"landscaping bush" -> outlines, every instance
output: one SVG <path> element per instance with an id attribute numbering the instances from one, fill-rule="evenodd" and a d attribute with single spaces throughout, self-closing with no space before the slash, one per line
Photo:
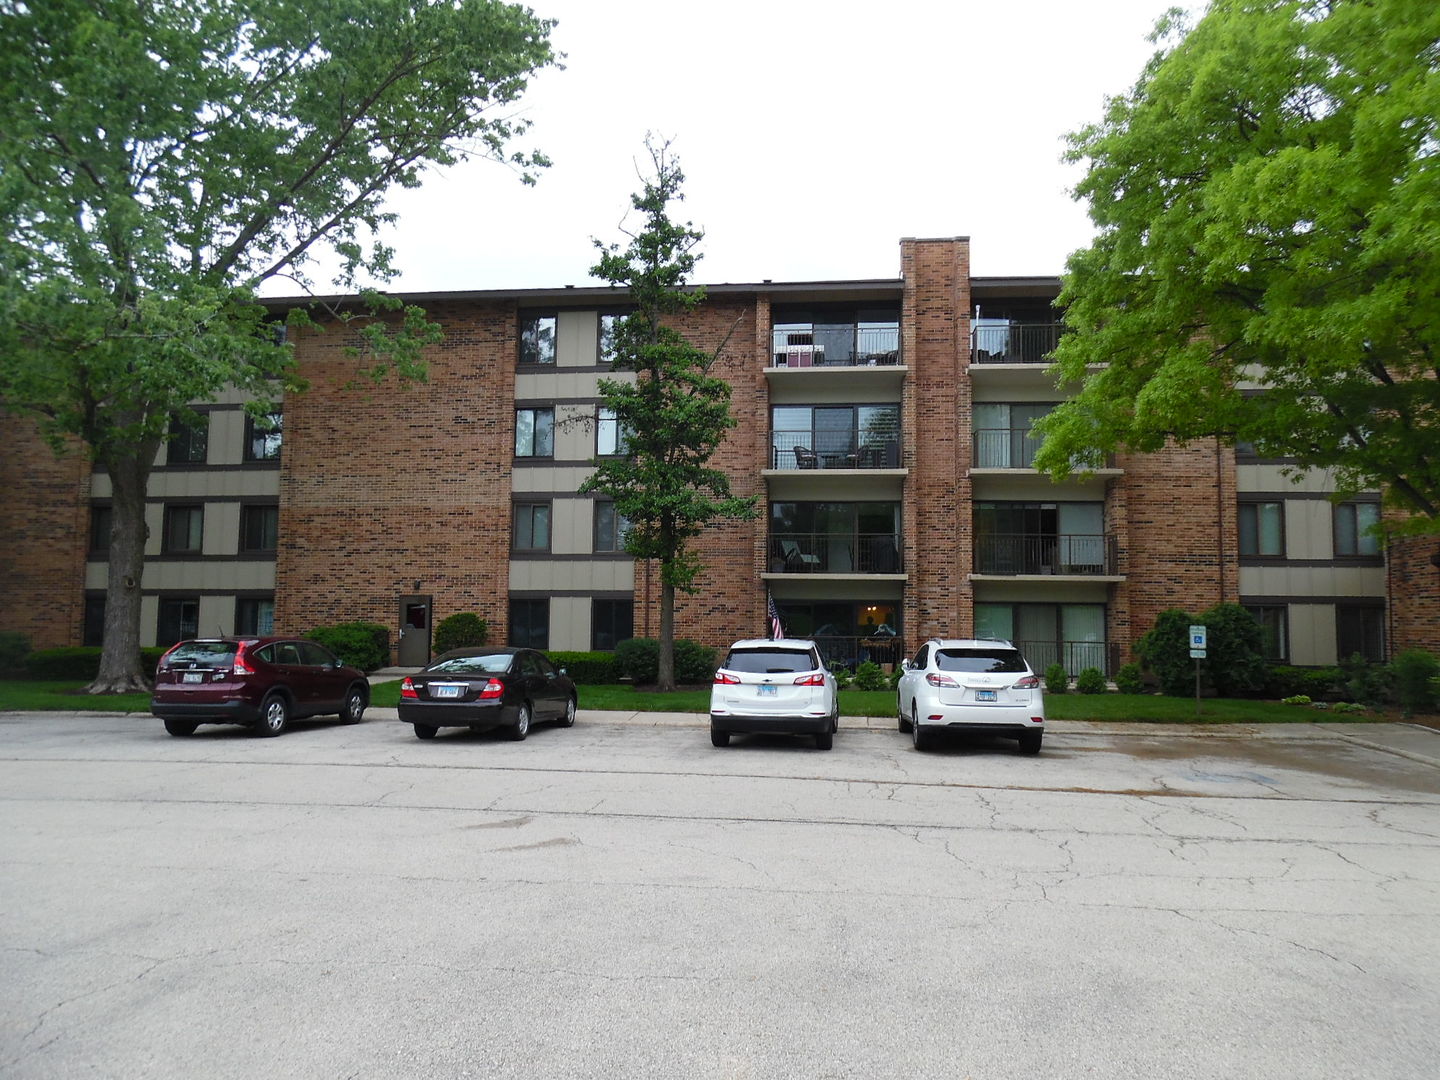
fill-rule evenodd
<path id="1" fill-rule="evenodd" d="M 1068 675 L 1064 666 L 1058 662 L 1050 665 L 1044 670 L 1045 691 L 1052 694 L 1062 694 L 1067 692 L 1068 686 Z"/>
<path id="2" fill-rule="evenodd" d="M 1136 641 L 1134 651 L 1144 664 L 1159 680 L 1161 692 L 1170 696 L 1188 696 L 1194 692 L 1194 661 L 1189 657 L 1188 627 L 1196 621 L 1190 614 L 1180 609 L 1167 609 L 1159 614 L 1153 627 Z"/>
<path id="3" fill-rule="evenodd" d="M 864 661 L 856 668 L 854 684 L 855 688 L 864 691 L 881 691 L 887 689 L 889 685 L 887 676 L 879 664 L 872 661 Z"/>
<path id="4" fill-rule="evenodd" d="M 1341 661 L 1340 669 L 1342 674 L 1341 690 L 1345 698 L 1373 706 L 1385 704 L 1391 697 L 1391 671 L 1384 665 L 1372 663 L 1359 653 Z"/>
<path id="5" fill-rule="evenodd" d="M 1391 664 L 1391 669 L 1395 698 L 1407 718 L 1418 712 L 1423 713 L 1436 711 L 1440 704 L 1440 660 L 1423 649 L 1409 649 L 1399 654 Z"/>
<path id="6" fill-rule="evenodd" d="M 28 637 L 24 634 L 16 631 L 2 631 L 0 635 L 0 678 L 10 678 L 22 676 L 24 672 L 24 661 L 31 651 Z"/>
<path id="7" fill-rule="evenodd" d="M 1306 696 L 1316 701 L 1337 696 L 1341 673 L 1339 668 L 1303 668 L 1286 665 L 1274 665 L 1269 668 L 1262 694 L 1267 698 L 1280 699 L 1296 696 Z"/>
<path id="8" fill-rule="evenodd" d="M 332 651 L 346 664 L 367 672 L 376 670 L 386 665 L 389 659 L 389 630 L 380 624 L 357 621 L 316 628 L 307 633 L 305 637 L 321 644 Z"/>
<path id="9" fill-rule="evenodd" d="M 482 646 L 488 643 L 488 627 L 486 621 L 473 613 L 455 613 L 443 619 L 436 625 L 432 645 L 434 652 L 438 654 L 469 646 Z"/>
<path id="10" fill-rule="evenodd" d="M 1118 691 L 1123 694 L 1139 694 L 1144 692 L 1144 681 L 1140 664 L 1133 662 L 1121 665 L 1116 675 L 1116 683 Z"/>
<path id="11" fill-rule="evenodd" d="M 1108 688 L 1104 674 L 1100 669 L 1093 667 L 1087 667 L 1080 672 L 1076 680 L 1076 690 L 1082 694 L 1104 694 Z"/>
<path id="12" fill-rule="evenodd" d="M 617 684 L 620 680 L 620 669 L 612 652 L 549 652 L 549 657 L 557 668 L 565 668 L 570 678 L 578 684 L 597 685 Z"/>
<path id="13" fill-rule="evenodd" d="M 621 675 L 638 685 L 654 684 L 658 678 L 659 642 L 654 639 L 631 639 L 618 643 L 614 656 Z M 674 646 L 674 673 L 677 684 L 696 684 L 712 682 L 717 665 L 716 651 L 689 639 L 676 639 Z"/>
<path id="14" fill-rule="evenodd" d="M 29 652 L 25 659 L 24 674 L 31 679 L 53 681 L 91 681 L 97 676 L 101 654 L 101 646 L 78 646 Z M 142 648 L 140 652 L 142 669 L 145 677 L 153 680 L 158 660 L 168 650 L 161 648 Z"/>
<path id="15" fill-rule="evenodd" d="M 1220 697 L 1240 697 L 1257 695 L 1263 690 L 1268 672 L 1263 652 L 1263 631 L 1253 615 L 1239 604 L 1221 603 L 1207 610 L 1195 621 L 1207 627 L 1207 657 L 1202 666 L 1202 672 Z M 1188 626 L 1185 642 L 1188 659 Z M 1190 678 L 1193 685 L 1193 660 Z"/>
<path id="16" fill-rule="evenodd" d="M 676 639 L 674 650 L 674 663 L 676 684 L 712 684 L 718 664 L 716 650 L 689 639 Z M 658 668 L 658 647 L 657 649 L 657 670 Z"/>
<path id="17" fill-rule="evenodd" d="M 837 690 L 845 690 L 851 688 L 854 681 L 854 675 L 849 669 L 842 666 L 838 666 L 830 670 L 836 680 Z"/>

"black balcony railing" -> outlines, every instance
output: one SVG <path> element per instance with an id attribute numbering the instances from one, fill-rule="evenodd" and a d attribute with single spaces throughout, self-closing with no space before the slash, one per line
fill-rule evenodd
<path id="1" fill-rule="evenodd" d="M 900 464 L 900 448 L 898 436 L 869 441 L 857 442 L 852 433 L 806 430 L 773 430 L 771 438 L 771 467 L 777 469 L 875 469 L 898 468 Z"/>
<path id="2" fill-rule="evenodd" d="M 1118 563 L 1116 539 L 1112 534 L 1068 534 L 990 534 L 977 536 L 975 562 L 977 572 L 1001 575 L 1112 575 Z"/>
<path id="3" fill-rule="evenodd" d="M 1012 323 L 996 325 L 983 323 L 975 326 L 972 332 L 973 361 L 980 364 L 995 363 L 1017 364 L 1022 363 L 1048 363 L 1049 354 L 1056 348 L 1062 328 L 1059 323 Z"/>
<path id="4" fill-rule="evenodd" d="M 979 468 L 1032 468 L 1035 456 L 1041 445 L 1041 440 L 1030 436 L 1029 426 L 1022 428 L 974 428 L 974 467 Z"/>
<path id="5" fill-rule="evenodd" d="M 823 327 L 811 330 L 777 329 L 772 332 L 772 366 L 794 368 L 833 366 L 862 366 L 895 365 L 900 362 L 899 324 L 890 327 L 836 328 Z"/>
<path id="6" fill-rule="evenodd" d="M 1013 643 L 1019 648 L 1034 671 L 1043 677 L 1046 669 L 1056 663 L 1062 663 L 1069 677 L 1073 678 L 1086 668 L 1097 668 L 1108 677 L 1114 675 L 1119 666 L 1119 647 L 1105 642 L 1095 641 L 1017 640 Z"/>
<path id="7" fill-rule="evenodd" d="M 900 538 L 892 533 L 829 532 L 825 533 L 772 533 L 770 537 L 770 570 L 777 573 L 887 574 L 901 573 L 903 567 Z"/>
<path id="8" fill-rule="evenodd" d="M 844 668 L 853 672 L 860 663 L 873 662 L 893 671 L 906 656 L 904 640 L 897 636 L 852 637 L 848 636 L 816 636 L 815 640 L 827 664 L 831 669 Z"/>

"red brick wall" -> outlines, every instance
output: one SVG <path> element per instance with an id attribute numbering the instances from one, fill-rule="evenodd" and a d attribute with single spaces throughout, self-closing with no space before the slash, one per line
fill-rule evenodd
<path id="1" fill-rule="evenodd" d="M 41 438 L 33 421 L 2 412 L 5 451 L 0 456 L 0 535 L 6 540 L 0 547 L 0 630 L 24 633 L 35 650 L 81 644 L 85 559 L 89 533 L 90 462 L 77 445 L 59 458 Z"/>
<path id="2" fill-rule="evenodd" d="M 1422 648 L 1440 656 L 1440 567 L 1431 560 L 1440 558 L 1440 536 L 1431 535 L 1392 541 L 1387 551 L 1387 575 L 1389 610 L 1389 655 L 1393 657 L 1406 649 Z"/>
<path id="3" fill-rule="evenodd" d="M 445 342 L 428 350 L 429 382 L 402 386 L 396 379 L 347 390 L 356 362 L 343 355 L 344 330 L 304 334 L 297 343 L 297 359 L 311 389 L 287 397 L 280 488 L 280 546 L 277 553 L 276 626 L 278 632 L 303 632 L 317 625 L 364 619 L 398 629 L 398 596 L 413 592 L 433 595 L 435 618 L 474 610 L 489 621 L 493 640 L 506 640 L 517 320 L 513 305 L 431 304 L 429 317 L 445 326 Z"/>

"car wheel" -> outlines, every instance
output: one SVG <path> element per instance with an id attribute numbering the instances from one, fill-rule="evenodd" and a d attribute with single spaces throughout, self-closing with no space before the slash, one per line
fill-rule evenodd
<path id="1" fill-rule="evenodd" d="M 419 739 L 426 740 L 435 738 L 438 730 L 434 727 L 417 723 L 413 725 L 415 734 Z"/>
<path id="2" fill-rule="evenodd" d="M 273 692 L 263 700 L 261 707 L 261 715 L 254 729 L 256 734 L 262 737 L 275 737 L 285 730 L 289 717 L 288 703 L 283 695 Z"/>
<path id="3" fill-rule="evenodd" d="M 196 721 L 189 721 L 180 719 L 166 718 L 164 724 L 166 731 L 173 736 L 188 736 L 193 735 L 198 725 Z"/>
<path id="4" fill-rule="evenodd" d="M 577 709 L 577 698 L 571 697 L 567 702 L 565 710 L 561 720 L 561 726 L 567 727 L 571 727 L 575 724 Z"/>
<path id="5" fill-rule="evenodd" d="M 828 751 L 832 749 L 833 743 L 833 732 L 818 733 L 815 737 L 817 750 Z"/>
<path id="6" fill-rule="evenodd" d="M 528 703 L 521 703 L 516 720 L 508 730 L 508 735 L 511 740 L 516 741 L 524 740 L 529 733 L 531 722 L 531 711 Z"/>
<path id="7" fill-rule="evenodd" d="M 1022 754 L 1029 755 L 1037 755 L 1041 748 L 1043 735 L 1043 731 L 1026 731 L 1019 736 L 1019 749 Z"/>
<path id="8" fill-rule="evenodd" d="M 930 733 L 925 731 L 922 725 L 913 718 L 917 715 L 915 703 L 912 701 L 912 719 L 910 727 L 914 749 L 918 751 L 926 749 L 930 742 Z"/>
<path id="9" fill-rule="evenodd" d="M 367 705 L 367 698 L 364 690 L 358 686 L 354 686 L 347 692 L 339 715 L 344 723 L 351 724 L 360 723 Z"/>
<path id="10" fill-rule="evenodd" d="M 711 741 L 713 746 L 719 748 L 727 747 L 729 745 L 731 736 L 729 732 L 712 727 L 710 733 Z"/>

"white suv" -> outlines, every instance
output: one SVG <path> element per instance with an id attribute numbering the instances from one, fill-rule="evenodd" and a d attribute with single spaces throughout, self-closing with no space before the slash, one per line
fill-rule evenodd
<path id="1" fill-rule="evenodd" d="M 838 723 L 838 687 L 834 676 L 826 667 L 815 641 L 791 639 L 757 639 L 735 641 L 715 675 L 710 704 L 711 742 L 716 747 L 728 746 L 732 733 L 768 733 L 813 734 L 819 750 L 830 750 Z"/>
<path id="2" fill-rule="evenodd" d="M 996 734 L 1018 739 L 1021 753 L 1036 754 L 1041 748 L 1045 718 L 1041 682 L 1018 649 L 1006 640 L 934 639 L 921 646 L 913 659 L 903 661 L 897 704 L 900 731 L 911 731 L 916 750 L 925 748 L 932 733 L 942 729 Z"/>

